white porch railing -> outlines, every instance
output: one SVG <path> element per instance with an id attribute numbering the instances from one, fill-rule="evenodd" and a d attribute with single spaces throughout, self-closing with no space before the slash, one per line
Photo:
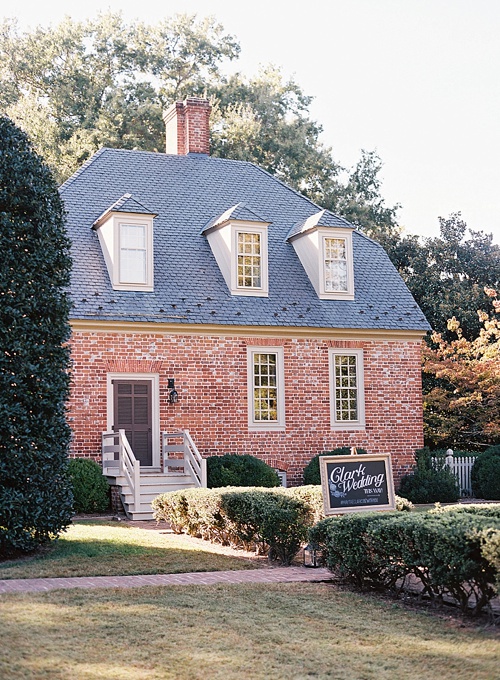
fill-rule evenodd
<path id="1" fill-rule="evenodd" d="M 173 433 L 162 432 L 162 439 L 163 463 L 163 470 L 165 474 L 169 474 L 171 468 L 182 468 L 185 474 L 190 475 L 196 487 L 207 488 L 207 478 L 206 461 L 199 452 L 190 435 L 188 430 L 185 430 Z M 182 454 L 182 458 L 176 457 L 171 457 L 172 454 Z"/>
<path id="2" fill-rule="evenodd" d="M 139 508 L 140 504 L 140 462 L 136 459 L 123 429 L 118 432 L 106 432 L 102 433 L 102 457 L 103 473 L 106 475 L 115 474 L 110 470 L 117 467 L 120 476 L 124 476 L 132 494 L 135 508 Z M 114 458 L 116 453 L 118 453 L 118 459 Z"/>
<path id="3" fill-rule="evenodd" d="M 468 457 L 454 457 L 451 449 L 449 449 L 450 453 L 444 458 L 441 457 L 432 459 L 434 463 L 439 463 L 444 466 L 447 466 L 456 477 L 459 484 L 460 492 L 462 497 L 473 497 L 471 478 L 471 471 L 476 458 L 472 456 Z"/>

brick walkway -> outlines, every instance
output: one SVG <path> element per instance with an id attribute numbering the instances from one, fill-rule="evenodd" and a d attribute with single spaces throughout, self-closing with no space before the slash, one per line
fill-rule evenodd
<path id="1" fill-rule="evenodd" d="M 206 572 L 154 575 L 106 576 L 0 580 L 0 593 L 41 592 L 57 589 L 84 588 L 131 588 L 149 586 L 196 585 L 259 583 L 310 582 L 332 580 L 332 574 L 325 568 L 286 567 L 284 568 L 275 568 L 233 571 Z"/>

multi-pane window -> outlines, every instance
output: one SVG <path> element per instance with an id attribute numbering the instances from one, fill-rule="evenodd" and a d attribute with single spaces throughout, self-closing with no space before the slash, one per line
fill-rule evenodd
<path id="1" fill-rule="evenodd" d="M 324 258 L 325 292 L 348 292 L 348 274 L 347 247 L 345 238 L 336 238 L 324 237 Z"/>
<path id="2" fill-rule="evenodd" d="M 121 283 L 146 284 L 147 280 L 147 270 L 146 272 L 147 261 L 146 226 L 134 224 L 120 224 L 119 237 L 119 250 L 120 254 L 119 273 Z"/>
<path id="3" fill-rule="evenodd" d="M 285 425 L 284 402 L 283 353 L 283 347 L 248 347 L 248 389 L 249 411 L 249 427 L 255 429 L 282 429 Z"/>
<path id="4" fill-rule="evenodd" d="M 254 420 L 259 422 L 262 421 L 271 421 L 276 422 L 278 419 L 278 395 L 277 372 L 277 356 L 273 353 L 255 353 L 253 356 L 253 385 L 254 407 Z"/>
<path id="5" fill-rule="evenodd" d="M 357 365 L 356 356 L 348 355 L 336 355 L 334 359 L 335 410 L 337 421 L 358 421 L 358 394 Z"/>
<path id="6" fill-rule="evenodd" d="M 332 411 L 332 426 L 337 427 L 364 427 L 364 398 L 363 375 L 363 350 L 352 350 L 348 352 L 331 351 L 331 366 Z"/>
<path id="7" fill-rule="evenodd" d="M 237 235 L 237 284 L 239 288 L 262 288 L 262 268 L 261 235 L 258 233 L 253 233 L 239 232 Z"/>

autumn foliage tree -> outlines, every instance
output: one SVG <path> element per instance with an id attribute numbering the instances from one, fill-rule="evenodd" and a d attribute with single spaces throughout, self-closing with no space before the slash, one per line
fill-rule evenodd
<path id="1" fill-rule="evenodd" d="M 431 446 L 461 448 L 467 450 L 481 450 L 500 441 L 500 301 L 496 290 L 485 287 L 485 292 L 492 302 L 494 313 L 490 315 L 482 311 L 477 312 L 482 326 L 479 335 L 471 341 L 464 337 L 459 321 L 454 317 L 448 321 L 448 330 L 455 334 L 455 340 L 446 340 L 441 333 L 433 333 L 431 346 L 424 346 L 424 413 L 426 442 Z"/>

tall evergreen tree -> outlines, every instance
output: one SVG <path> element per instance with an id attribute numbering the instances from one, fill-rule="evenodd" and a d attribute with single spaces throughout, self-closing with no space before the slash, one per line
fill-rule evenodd
<path id="1" fill-rule="evenodd" d="M 26 135 L 8 117 L 0 116 L 0 552 L 5 554 L 15 550 L 31 550 L 60 532 L 70 522 L 72 498 L 67 470 L 67 452 L 70 436 L 65 407 L 69 384 L 69 351 L 66 343 L 70 334 L 68 318 L 70 304 L 66 292 L 70 271 L 69 242 L 65 233 L 63 208 L 53 176 L 33 149 Z"/>

